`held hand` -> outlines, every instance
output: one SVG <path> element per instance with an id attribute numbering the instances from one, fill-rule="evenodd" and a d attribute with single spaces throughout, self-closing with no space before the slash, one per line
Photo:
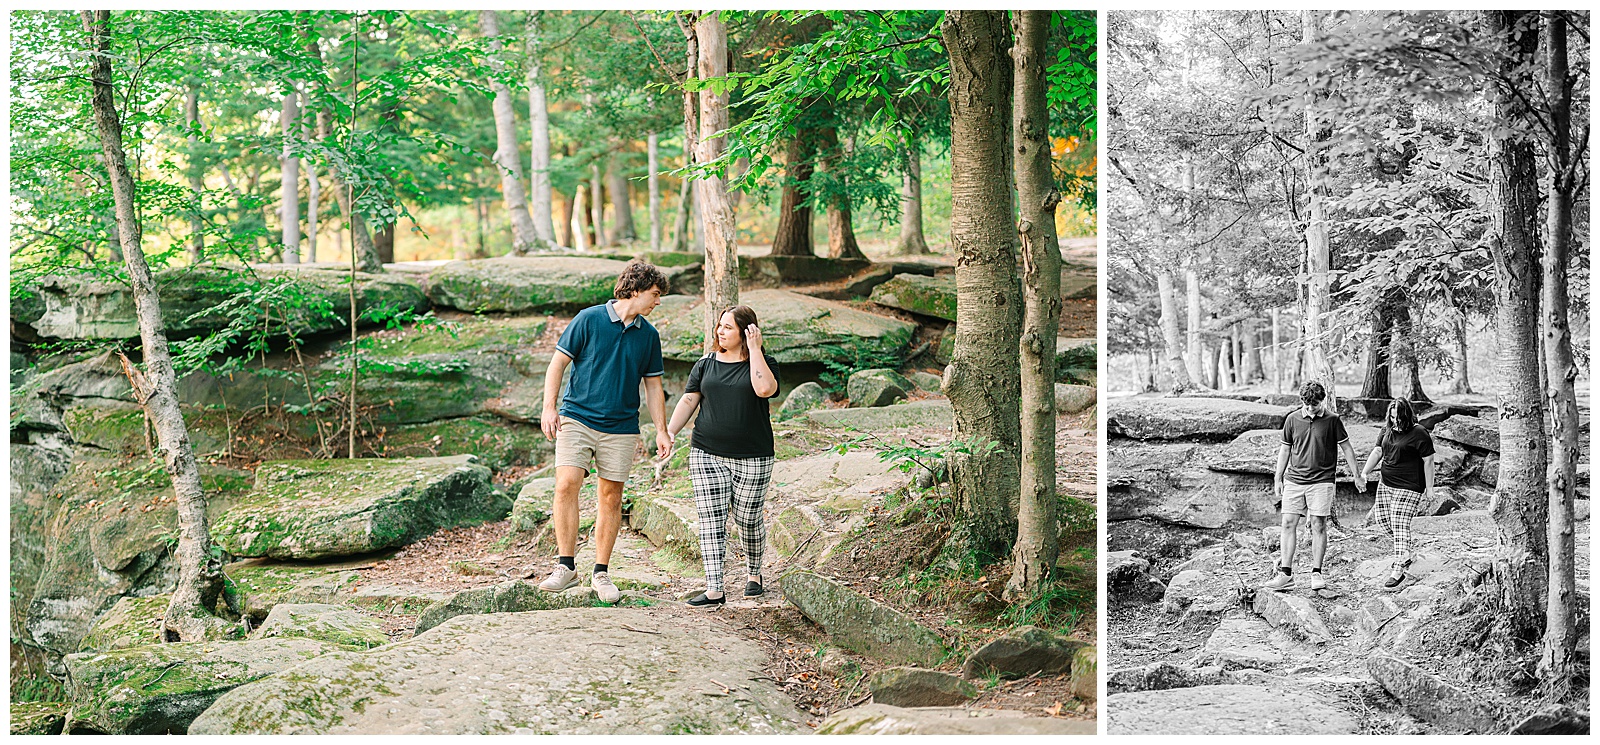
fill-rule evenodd
<path id="1" fill-rule="evenodd" d="M 547 407 L 543 409 L 541 416 L 541 429 L 545 436 L 553 442 L 556 438 L 557 434 L 559 430 L 561 417 L 556 409 L 552 407 Z"/>
<path id="2" fill-rule="evenodd" d="M 1356 479 L 1354 485 L 1357 492 L 1364 494 L 1367 492 L 1367 479 L 1363 476 L 1362 478 Z"/>
<path id="3" fill-rule="evenodd" d="M 748 349 L 753 353 L 759 353 L 762 346 L 762 338 L 760 329 L 757 325 L 752 324 L 746 327 L 746 339 Z"/>
<path id="4" fill-rule="evenodd" d="M 1281 502 L 1284 496 L 1284 483 L 1282 479 L 1274 479 L 1274 493 L 1277 500 Z"/>
<path id="5" fill-rule="evenodd" d="M 657 457 L 660 461 L 665 459 L 672 453 L 673 438 L 664 433 L 658 433 L 656 437 Z"/>

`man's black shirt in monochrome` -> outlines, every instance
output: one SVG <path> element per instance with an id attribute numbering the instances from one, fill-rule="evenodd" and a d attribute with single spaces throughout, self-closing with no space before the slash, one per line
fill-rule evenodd
<path id="1" fill-rule="evenodd" d="M 690 371 L 685 393 L 701 393 L 701 399 L 690 445 L 711 454 L 728 458 L 748 458 L 774 456 L 774 444 L 771 426 L 768 399 L 757 395 L 752 385 L 749 361 L 721 362 L 712 353 L 698 360 Z M 776 383 L 779 379 L 777 361 L 770 355 L 763 355 Z"/>

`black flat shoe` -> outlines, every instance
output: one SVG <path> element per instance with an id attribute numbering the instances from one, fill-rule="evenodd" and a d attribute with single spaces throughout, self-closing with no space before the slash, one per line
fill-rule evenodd
<path id="1" fill-rule="evenodd" d="M 764 590 L 760 582 L 752 581 L 747 581 L 744 593 L 744 597 L 756 597 L 764 594 Z"/>
<path id="2" fill-rule="evenodd" d="M 721 597 L 714 599 L 709 598 L 706 593 L 702 592 L 693 598 L 687 601 L 687 604 L 693 607 L 699 607 L 720 606 L 725 604 L 726 598 L 725 594 Z"/>

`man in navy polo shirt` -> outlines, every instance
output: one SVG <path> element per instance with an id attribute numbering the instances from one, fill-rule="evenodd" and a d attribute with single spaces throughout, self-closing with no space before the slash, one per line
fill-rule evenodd
<path id="1" fill-rule="evenodd" d="M 595 525 L 596 559 L 591 584 L 602 602 L 615 603 L 621 594 L 608 575 L 608 563 L 620 528 L 622 492 L 639 446 L 639 385 L 643 379 L 650 418 L 657 423 L 656 446 L 662 459 L 670 452 L 671 442 L 666 434 L 665 401 L 661 380 L 664 369 L 659 334 L 645 318 L 658 304 L 668 285 L 662 272 L 651 264 L 632 262 L 617 280 L 612 301 L 582 310 L 565 329 L 546 373 L 541 428 L 556 444 L 556 487 L 552 518 L 558 545 L 558 565 L 539 586 L 543 591 L 558 592 L 578 584 L 575 559 L 579 521 L 578 494 L 592 462 L 598 475 L 599 506 Z M 573 369 L 558 411 L 558 390 L 569 363 Z"/>

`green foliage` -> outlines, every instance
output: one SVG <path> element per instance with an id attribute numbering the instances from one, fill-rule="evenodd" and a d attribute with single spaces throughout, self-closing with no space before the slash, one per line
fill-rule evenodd
<path id="1" fill-rule="evenodd" d="M 953 496 L 941 485 L 948 473 L 952 456 L 984 456 L 1000 450 L 1000 443 L 980 436 L 953 439 L 944 443 L 924 445 L 904 439 L 897 443 L 892 443 L 873 433 L 847 428 L 847 431 L 856 432 L 856 436 L 833 447 L 834 452 L 842 455 L 871 443 L 876 443 L 879 458 L 903 473 L 909 473 L 918 468 L 935 477 L 932 487 L 919 493 L 922 498 L 919 508 L 932 513 L 937 520 L 949 523 L 955 521 Z M 979 563 L 974 555 L 973 564 Z"/>
<path id="2" fill-rule="evenodd" d="M 1032 625 L 1060 634 L 1070 633 L 1086 618 L 1092 616 L 1096 609 L 1095 556 L 1093 547 L 1084 547 L 1075 551 L 1073 555 L 1058 563 L 1054 574 L 1038 594 L 1027 603 L 1009 606 L 1000 616 L 1014 626 Z"/>
<path id="3" fill-rule="evenodd" d="M 819 347 L 825 369 L 818 377 L 818 382 L 828 393 L 841 394 L 845 391 L 849 376 L 861 370 L 884 368 L 895 369 L 902 363 L 897 353 L 878 346 L 853 342 L 845 345 L 835 344 L 824 344 Z"/>
<path id="4" fill-rule="evenodd" d="M 70 700 L 62 682 L 43 674 L 24 676 L 17 680 L 13 680 L 10 689 L 10 701 L 14 703 L 23 702 L 65 702 Z M 12 638 L 13 645 L 19 644 L 19 640 Z"/>

